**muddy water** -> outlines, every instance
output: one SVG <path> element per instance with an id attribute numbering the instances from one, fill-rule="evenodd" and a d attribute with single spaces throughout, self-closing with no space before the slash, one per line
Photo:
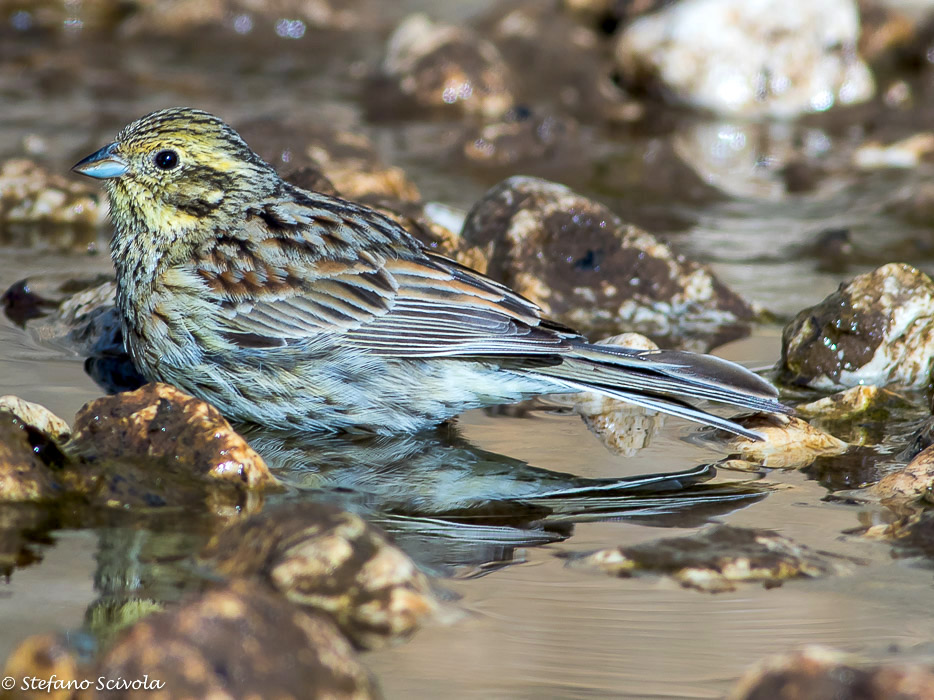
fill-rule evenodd
<path id="1" fill-rule="evenodd" d="M 744 670 L 765 655 L 819 642 L 876 659 L 934 661 L 934 613 L 928 603 L 932 574 L 920 561 L 892 559 L 890 546 L 844 534 L 875 513 L 862 507 L 825 502 L 826 489 L 803 473 L 773 471 L 764 478 L 780 487 L 763 499 L 712 509 L 621 511 L 611 518 L 577 517 L 544 533 L 500 529 L 467 538 L 455 528 L 447 537 L 416 528 L 400 535 L 399 541 L 430 569 L 450 576 L 443 583 L 467 615 L 455 623 L 426 628 L 406 644 L 366 656 L 388 698 L 669 698 L 719 698 Z M 620 214 L 664 237 L 692 257 L 710 263 L 728 284 L 782 318 L 818 301 L 845 278 L 897 258 L 932 270 L 928 228 L 898 214 L 897 204 L 930 176 L 930 165 L 911 172 L 857 173 L 847 163 L 860 140 L 844 116 L 805 126 L 735 125 L 678 115 L 667 116 L 662 134 L 657 128 L 597 129 L 585 164 L 562 170 L 557 163 L 523 163 L 521 173 L 546 174 L 604 200 Z M 259 36 L 103 41 L 76 34 L 10 35 L 0 58 L 4 95 L 0 118 L 0 157 L 23 155 L 29 142 L 34 156 L 59 173 L 131 119 L 153 108 L 188 103 L 216 112 L 234 123 L 260 117 L 333 124 L 369 134 L 386 160 L 403 167 L 428 198 L 466 209 L 489 186 L 515 170 L 488 171 L 464 166 L 449 147 L 461 129 L 458 121 L 368 114 L 359 71 L 377 60 L 391 19 L 383 17 L 377 29 L 353 35 L 310 32 L 299 41 Z M 559 555 L 689 532 L 710 520 L 774 529 L 805 545 L 862 560 L 849 576 L 790 582 L 775 590 L 743 585 L 734 593 L 702 594 L 656 578 L 620 580 L 566 568 Z M 81 629 L 87 608 L 108 592 L 107 560 L 122 557 L 130 563 L 118 569 L 124 590 L 157 591 L 169 600 L 184 587 L 185 572 L 133 565 L 140 552 L 158 550 L 161 533 L 78 529 L 56 532 L 53 543 L 40 546 L 42 562 L 16 571 L 0 588 L 0 658 L 30 632 Z M 591 477 L 615 477 L 681 470 L 718 459 L 719 453 L 683 441 L 693 428 L 673 419 L 649 447 L 627 459 L 609 453 L 574 416 L 546 411 L 521 416 L 471 412 L 459 424 L 470 449 L 458 458 L 504 464 L 517 459 L 536 468 Z M 14 393 L 67 417 L 102 392 L 83 371 L 83 358 L 34 338 L 0 317 L 0 393 Z M 109 269 L 105 235 L 62 250 L 56 237 L 6 237 L 0 251 L 0 290 L 28 275 L 53 272 L 86 277 Z M 773 364 L 780 351 L 780 324 L 756 328 L 752 337 L 716 350 L 725 357 L 759 366 Z M 779 174 L 789 153 L 822 159 L 821 173 L 808 193 L 788 195 Z M 860 256 L 831 265 L 809 244 L 823 231 L 848 227 Z M 903 114 L 887 136 L 904 136 L 924 127 L 920 103 L 915 118 Z M 511 489 L 486 477 L 456 483 L 458 489 Z M 488 3 L 455 4 L 447 16 L 471 15 Z M 749 479 L 748 475 L 720 472 L 719 481 Z M 728 159 L 717 144 L 726 141 L 734 150 Z M 438 462 L 435 473 L 455 466 Z"/>

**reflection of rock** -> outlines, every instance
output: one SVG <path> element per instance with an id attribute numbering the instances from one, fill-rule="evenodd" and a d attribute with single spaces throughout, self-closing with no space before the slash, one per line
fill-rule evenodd
<path id="1" fill-rule="evenodd" d="M 87 677 L 80 671 L 76 650 L 70 647 L 64 635 L 43 634 L 30 636 L 18 645 L 5 662 L 4 676 L 17 679 L 17 695 L 3 693 L 3 697 L 8 698 L 16 697 L 22 700 L 73 700 L 77 697 L 73 685 L 70 690 L 67 685 L 70 682 L 80 683 Z M 61 685 L 56 688 L 33 686 L 30 680 L 49 681 L 53 679 L 60 681 Z M 22 689 L 22 682 L 27 682 L 28 691 Z"/>
<path id="2" fill-rule="evenodd" d="M 573 396 L 575 401 L 574 408 L 588 427 L 612 452 L 626 456 L 633 456 L 648 445 L 664 424 L 664 415 L 625 402 L 592 392 L 582 392 Z M 617 345 L 633 349 L 652 350 L 659 347 L 648 338 L 635 333 L 625 333 L 620 335 L 600 340 L 597 344 Z"/>
<path id="3" fill-rule="evenodd" d="M 463 147 L 463 154 L 468 161 L 481 165 L 495 167 L 515 166 L 524 163 L 534 163 L 536 167 L 548 166 L 557 168 L 564 167 L 572 168 L 578 166 L 584 156 L 577 122 L 571 118 L 535 113 L 526 107 L 517 107 L 506 113 L 501 119 L 486 124 L 467 134 Z"/>
<path id="4" fill-rule="evenodd" d="M 758 467 L 763 466 L 771 468 L 803 468 L 814 462 L 818 457 L 838 455 L 847 451 L 848 444 L 796 417 L 771 414 L 756 414 L 733 419 L 737 423 L 760 434 L 763 439 L 758 441 L 743 437 L 730 435 L 725 447 L 735 455 L 722 465 L 742 469 L 742 462 Z"/>
<path id="5" fill-rule="evenodd" d="M 824 111 L 835 104 L 847 105 L 868 100 L 875 90 L 871 73 L 855 51 L 859 35 L 859 15 L 853 0 L 685 0 L 636 20 L 623 31 L 616 46 L 617 63 L 627 80 L 669 95 L 679 101 L 722 114 L 791 117 L 806 112 Z"/>
<path id="6" fill-rule="evenodd" d="M 387 540 L 383 534 L 358 516 L 325 504 L 298 502 L 274 508 L 234 523 L 214 537 L 201 555 L 225 577 L 254 579 L 267 583 L 294 603 L 322 612 L 332 617 L 341 630 L 360 647 L 373 648 L 410 635 L 439 609 L 439 604 L 425 575 L 420 572 L 410 558 Z"/>
<path id="7" fill-rule="evenodd" d="M 893 263 L 854 278 L 816 306 L 801 311 L 783 331 L 782 356 L 779 367 L 785 381 L 825 390 L 868 384 L 882 386 L 892 383 L 919 389 L 929 383 L 934 351 L 934 285 L 928 276 L 907 265 Z"/>
<path id="8" fill-rule="evenodd" d="M 487 274 L 512 287 L 541 306 L 548 315 L 587 331 L 618 332 L 635 329 L 651 334 L 670 334 L 676 328 L 694 328 L 734 324 L 752 319 L 753 312 L 749 305 L 722 283 L 707 268 L 677 255 L 645 231 L 624 223 L 606 207 L 555 183 L 526 177 L 512 177 L 490 190 L 470 211 L 462 233 L 465 246 L 476 248 L 490 261 Z"/>
<path id="9" fill-rule="evenodd" d="M 331 620 L 319 614 L 306 612 L 263 587 L 238 580 L 224 588 L 209 591 L 170 611 L 154 614 L 130 627 L 96 663 L 91 678 L 119 679 L 156 679 L 164 684 L 163 693 L 172 698 L 234 697 L 367 699 L 380 696 L 373 680 Z"/>
<path id="10" fill-rule="evenodd" d="M 723 525 L 716 525 L 691 536 L 662 539 L 632 546 L 612 548 L 573 558 L 568 562 L 570 566 L 595 569 L 620 577 L 630 577 L 643 574 L 661 574 L 670 576 L 685 586 L 708 592 L 734 591 L 738 582 L 760 582 L 767 587 L 781 585 L 786 579 L 806 577 L 811 578 L 843 572 L 843 568 L 825 554 L 813 551 L 774 532 Z"/>
<path id="11" fill-rule="evenodd" d="M 399 92 L 414 104 L 424 108 L 452 108 L 465 113 L 496 117 L 503 114 L 513 106 L 514 99 L 510 86 L 512 79 L 508 68 L 494 45 L 465 28 L 433 22 L 423 13 L 410 16 L 399 25 L 390 38 L 382 67 L 384 75 L 394 81 Z"/>
<path id="12" fill-rule="evenodd" d="M 836 650 L 818 646 L 810 646 L 790 654 L 769 657 L 747 672 L 728 696 L 728 700 L 764 700 L 793 697 L 797 700 L 824 700 L 829 698 L 871 700 L 930 700 L 934 695 L 934 673 L 922 666 L 890 665 L 872 666 Z"/>
<path id="13" fill-rule="evenodd" d="M 829 430 L 852 443 L 863 444 L 871 444 L 884 438 L 890 431 L 885 429 L 892 418 L 917 409 L 903 396 L 894 392 L 871 385 L 864 385 L 851 388 L 796 407 L 797 414 L 810 420 L 814 426 Z"/>
<path id="14" fill-rule="evenodd" d="M 812 164 L 810 157 L 820 155 L 812 144 L 828 144 L 829 140 L 819 130 L 803 136 L 800 127 L 781 122 L 752 123 L 717 121 L 692 121 L 677 130 L 672 139 L 673 148 L 680 158 L 695 171 L 705 182 L 734 197 L 763 199 L 773 201 L 781 200 L 789 194 L 813 190 L 821 184 L 822 174 L 818 166 Z"/>

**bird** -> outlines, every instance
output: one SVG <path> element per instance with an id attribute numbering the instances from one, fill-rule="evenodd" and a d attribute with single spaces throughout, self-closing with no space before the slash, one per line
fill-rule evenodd
<path id="1" fill-rule="evenodd" d="M 109 197 L 113 232 L 111 254 L 116 274 L 116 303 L 127 351 L 146 380 L 166 382 L 219 408 L 229 419 L 290 431 L 393 434 L 417 432 L 450 419 L 468 409 L 515 402 L 541 395 L 590 391 L 756 439 L 760 435 L 691 402 L 712 401 L 754 411 L 788 413 L 771 383 L 741 366 L 713 356 L 674 350 L 649 350 L 594 344 L 576 330 L 544 317 L 539 307 L 503 284 L 425 247 L 394 221 L 367 207 L 335 196 L 304 190 L 287 182 L 220 118 L 193 108 L 168 108 L 143 116 L 122 129 L 114 141 L 78 162 L 73 171 L 102 181 Z"/>

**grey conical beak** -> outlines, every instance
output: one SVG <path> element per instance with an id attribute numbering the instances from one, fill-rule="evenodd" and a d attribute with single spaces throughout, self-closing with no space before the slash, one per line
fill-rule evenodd
<path id="1" fill-rule="evenodd" d="M 72 170 L 81 174 L 100 179 L 118 178 L 128 171 L 128 163 L 116 153 L 117 143 L 112 143 L 83 159 L 73 166 Z"/>

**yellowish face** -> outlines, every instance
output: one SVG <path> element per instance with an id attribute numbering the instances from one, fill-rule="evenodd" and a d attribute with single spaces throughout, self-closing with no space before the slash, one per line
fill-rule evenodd
<path id="1" fill-rule="evenodd" d="M 111 200 L 112 215 L 118 234 L 147 231 L 152 234 L 163 234 L 175 239 L 188 232 L 207 226 L 221 218 L 242 214 L 250 202 L 271 193 L 278 179 L 272 168 L 253 153 L 234 130 L 212 115 L 193 109 L 171 109 L 149 114 L 124 128 L 113 143 L 78 163 L 74 171 L 104 180 Z"/>

